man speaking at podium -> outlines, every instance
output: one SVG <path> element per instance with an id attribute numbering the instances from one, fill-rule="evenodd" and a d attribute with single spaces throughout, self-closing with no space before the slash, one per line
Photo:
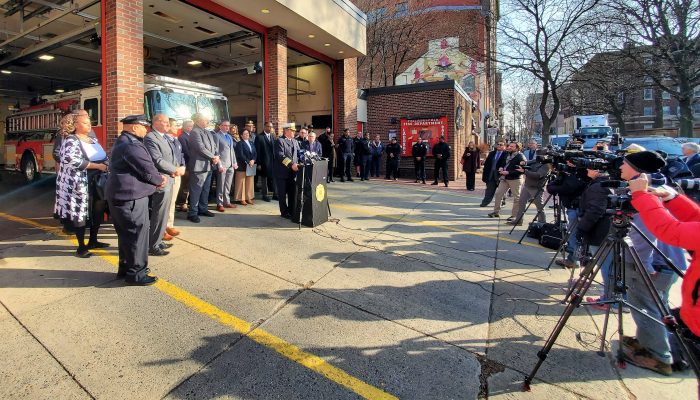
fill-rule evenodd
<path id="1" fill-rule="evenodd" d="M 296 174 L 298 170 L 298 162 L 299 142 L 294 139 L 295 123 L 287 123 L 283 125 L 283 136 L 278 139 L 275 143 L 274 160 L 274 175 L 277 185 L 278 197 L 280 212 L 283 218 L 291 219 L 291 214 L 294 209 L 296 191 L 295 182 Z"/>

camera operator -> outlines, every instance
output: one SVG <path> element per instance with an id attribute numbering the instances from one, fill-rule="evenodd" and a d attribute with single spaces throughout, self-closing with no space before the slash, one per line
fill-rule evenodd
<path id="1" fill-rule="evenodd" d="M 700 207 L 686 196 L 678 194 L 670 188 L 657 189 L 649 187 L 649 179 L 646 174 L 641 174 L 638 178 L 630 181 L 629 188 L 632 194 L 632 204 L 638 212 L 641 219 L 651 232 L 660 240 L 668 244 L 690 250 L 692 257 L 690 265 L 685 274 L 681 288 L 682 300 L 680 309 L 672 310 L 684 332 L 685 337 L 691 339 L 691 348 L 694 352 L 696 358 L 700 357 L 700 304 L 698 304 L 698 291 L 700 287 L 700 258 L 697 253 L 700 249 L 700 241 L 698 237 L 700 233 Z"/>
<path id="2" fill-rule="evenodd" d="M 553 195 L 559 195 L 560 203 L 565 208 L 568 222 L 569 238 L 566 249 L 567 254 L 566 258 L 562 259 L 556 260 L 556 264 L 563 267 L 570 268 L 575 267 L 574 254 L 576 247 L 576 232 L 570 230 L 575 229 L 572 225 L 577 221 L 579 202 L 580 197 L 590 180 L 587 176 L 584 170 L 576 169 L 571 161 L 567 161 L 565 165 L 560 165 L 555 179 L 547 185 L 547 192 Z"/>
<path id="3" fill-rule="evenodd" d="M 534 160 L 529 162 L 525 165 L 518 166 L 515 170 L 522 173 L 525 177 L 523 185 L 521 189 L 518 209 L 519 211 L 514 220 L 506 223 L 513 225 L 522 225 L 525 211 L 528 202 L 533 199 L 537 208 L 537 221 L 542 223 L 546 222 L 546 218 L 544 210 L 543 196 L 544 192 L 543 188 L 550 173 L 551 169 L 551 164 L 542 162 L 538 155 Z"/>
<path id="4" fill-rule="evenodd" d="M 621 347 L 626 359 L 632 364 L 654 371 L 663 375 L 671 375 L 673 359 L 666 328 L 634 310 L 632 315 L 637 327 L 636 338 L 623 335 Z M 661 300 L 667 302 L 669 291 L 677 277 L 673 271 L 635 229 L 629 230 L 629 238 L 652 282 Z M 646 311 L 647 315 L 660 320 L 663 316 L 645 285 L 640 271 L 636 269 L 631 255 L 627 254 L 625 258 L 625 275 L 628 288 L 627 299 L 632 306 Z M 620 167 L 621 177 L 625 182 L 636 178 L 642 173 L 655 174 L 658 186 L 666 183 L 666 178 L 657 172 L 666 165 L 659 153 L 648 151 L 641 151 L 626 155 Z M 681 249 L 665 245 L 664 254 L 672 260 L 674 264 L 682 269 L 686 267 L 685 252 Z M 644 221 L 636 213 L 630 221 L 651 240 L 653 245 L 657 245 L 656 237 L 651 233 Z"/>

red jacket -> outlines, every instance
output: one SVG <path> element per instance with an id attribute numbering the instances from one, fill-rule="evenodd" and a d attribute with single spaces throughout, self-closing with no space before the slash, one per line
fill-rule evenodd
<path id="1" fill-rule="evenodd" d="M 650 231 L 660 240 L 671 245 L 689 250 L 692 255 L 691 264 L 684 277 L 681 288 L 682 292 L 681 317 L 683 321 L 695 335 L 700 336 L 700 215 L 700 206 L 685 196 L 680 195 L 663 205 L 659 198 L 649 193 L 639 191 L 632 194 L 632 204 Z"/>

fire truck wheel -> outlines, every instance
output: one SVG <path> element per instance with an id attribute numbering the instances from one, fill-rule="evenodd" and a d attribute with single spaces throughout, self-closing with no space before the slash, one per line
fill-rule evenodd
<path id="1" fill-rule="evenodd" d="M 26 182 L 30 182 L 36 180 L 39 176 L 36 163 L 31 155 L 27 155 L 25 154 L 22 159 L 21 164 L 21 172 Z"/>

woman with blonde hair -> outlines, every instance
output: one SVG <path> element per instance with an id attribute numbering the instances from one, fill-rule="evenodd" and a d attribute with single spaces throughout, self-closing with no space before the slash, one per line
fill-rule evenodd
<path id="1" fill-rule="evenodd" d="M 77 257 L 86 258 L 91 257 L 90 248 L 107 248 L 108 244 L 97 241 L 97 235 L 102 217 L 105 210 L 105 199 L 98 199 L 95 182 L 98 175 L 108 170 L 106 153 L 95 138 L 88 137 L 91 127 L 89 115 L 84 114 L 72 113 L 63 117 L 60 124 L 60 133 L 62 141 L 59 153 L 60 168 L 58 168 L 56 183 L 56 195 L 54 211 L 55 215 L 62 223 L 65 231 L 75 233 L 78 242 Z M 85 245 L 84 237 L 88 220 L 90 224 L 90 241 Z"/>

